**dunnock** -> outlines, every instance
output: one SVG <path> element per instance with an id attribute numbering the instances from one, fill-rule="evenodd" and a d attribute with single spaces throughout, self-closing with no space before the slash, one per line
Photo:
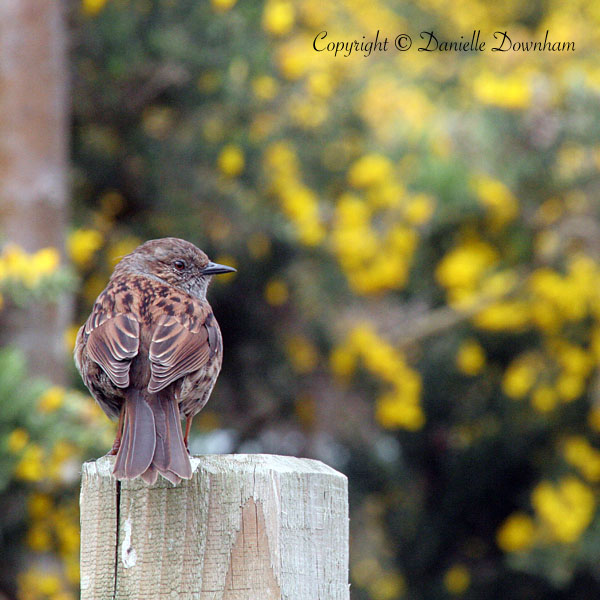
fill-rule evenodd
<path id="1" fill-rule="evenodd" d="M 117 264 L 107 286 L 97 299 L 89 317 L 78 333 L 74 352 L 76 365 L 88 389 L 107 415 L 120 421 L 111 454 L 117 454 L 113 473 L 117 479 L 130 479 L 140 476 L 148 483 L 155 482 L 159 473 L 173 483 L 192 476 L 187 444 L 192 419 L 206 404 L 221 368 L 222 358 L 222 339 L 220 329 L 205 295 L 213 274 L 232 272 L 233 268 L 211 262 L 205 253 L 189 242 L 174 237 L 148 241 L 126 256 Z M 180 417 L 186 417 L 186 434 L 182 434 Z"/>

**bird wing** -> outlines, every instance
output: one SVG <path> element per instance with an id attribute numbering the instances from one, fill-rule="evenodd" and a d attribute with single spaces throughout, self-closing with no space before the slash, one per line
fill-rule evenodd
<path id="1" fill-rule="evenodd" d="M 129 369 L 132 358 L 136 356 L 139 349 L 140 329 L 139 322 L 132 314 L 116 314 L 99 310 L 92 313 L 85 325 L 85 333 L 88 337 L 87 342 L 87 349 L 89 357 L 103 369 L 115 386 L 125 388 L 129 386 Z"/>
<path id="2" fill-rule="evenodd" d="M 148 388 L 149 392 L 154 393 L 163 389 L 181 377 L 197 370 L 207 363 L 216 352 L 218 341 L 218 326 L 209 307 L 205 307 L 197 305 L 195 318 L 187 319 L 182 315 L 178 316 L 164 315 L 159 318 L 152 336 L 149 352 L 152 373 Z"/>

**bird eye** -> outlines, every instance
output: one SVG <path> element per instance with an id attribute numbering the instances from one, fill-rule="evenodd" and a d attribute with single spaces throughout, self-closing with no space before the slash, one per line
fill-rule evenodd
<path id="1" fill-rule="evenodd" d="M 173 264 L 176 270 L 181 271 L 183 271 L 186 267 L 186 263 L 182 260 L 175 260 Z"/>

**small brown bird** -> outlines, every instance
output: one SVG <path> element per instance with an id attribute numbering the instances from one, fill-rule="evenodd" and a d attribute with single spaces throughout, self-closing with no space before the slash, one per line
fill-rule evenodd
<path id="1" fill-rule="evenodd" d="M 89 317 L 78 333 L 74 353 L 76 365 L 86 386 L 108 416 L 119 419 L 118 431 L 110 454 L 117 454 L 113 473 L 117 479 L 130 479 L 140 476 L 148 483 L 155 482 L 159 473 L 173 483 L 192 476 L 187 445 L 192 419 L 206 404 L 221 368 L 222 358 L 222 339 L 220 329 L 205 295 L 213 275 L 235 271 L 233 267 L 212 263 L 205 253 L 189 242 L 174 237 L 148 241 L 126 256 L 117 264 L 107 286 L 97 299 Z M 186 417 L 186 430 L 182 436 L 181 417 Z"/>

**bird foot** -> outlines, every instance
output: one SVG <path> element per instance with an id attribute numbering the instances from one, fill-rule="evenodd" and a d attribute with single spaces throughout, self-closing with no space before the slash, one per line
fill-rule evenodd
<path id="1" fill-rule="evenodd" d="M 120 438 L 115 439 L 115 440 L 111 449 L 106 455 L 109 456 L 114 456 L 118 453 L 120 446 L 120 442 L 121 442 Z"/>

